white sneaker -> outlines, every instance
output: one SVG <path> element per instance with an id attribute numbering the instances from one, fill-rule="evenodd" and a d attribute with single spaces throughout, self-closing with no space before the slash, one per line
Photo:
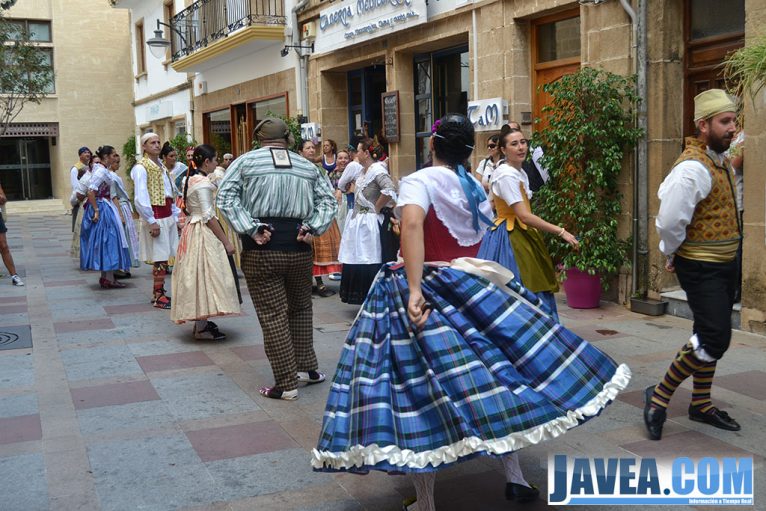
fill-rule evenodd
<path id="1" fill-rule="evenodd" d="M 18 275 L 14 275 L 11 277 L 12 283 L 12 285 L 22 287 L 20 286 L 25 286 L 25 284 L 22 280 Z"/>
<path id="2" fill-rule="evenodd" d="M 340 281 L 342 277 L 341 278 L 341 274 L 336 272 L 337 273 L 333 273 L 328 276 L 329 280 L 334 281 Z"/>

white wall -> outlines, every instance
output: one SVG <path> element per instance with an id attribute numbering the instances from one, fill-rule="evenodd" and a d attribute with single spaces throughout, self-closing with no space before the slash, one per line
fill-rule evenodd
<path id="1" fill-rule="evenodd" d="M 194 78 L 194 95 L 200 95 L 201 90 L 199 86 L 199 82 L 207 82 L 207 92 L 209 93 L 252 80 L 297 67 L 298 59 L 293 50 L 287 57 L 281 57 L 280 50 L 285 46 L 285 42 L 274 42 L 264 47 L 258 48 L 250 44 L 234 49 L 226 55 L 232 59 L 203 71 L 198 72 Z"/>
<path id="2" fill-rule="evenodd" d="M 187 74 L 175 72 L 169 64 L 166 68 L 163 64 L 163 60 L 158 59 L 151 54 L 149 47 L 144 44 L 147 75 L 138 79 L 135 83 L 134 88 L 135 99 L 137 100 L 160 93 L 168 89 L 187 82 Z M 164 21 L 163 1 L 159 0 L 146 0 L 139 2 L 135 2 L 135 6 L 131 8 L 131 29 L 133 74 L 137 74 L 137 54 L 135 28 L 136 23 L 143 18 L 144 24 L 144 40 L 154 37 L 156 26 L 156 20 Z M 175 8 L 174 13 L 184 9 L 183 0 L 175 0 Z M 169 39 L 169 29 L 161 26 L 165 38 Z"/>
<path id="3" fill-rule="evenodd" d="M 147 124 L 157 120 L 186 115 L 187 130 L 190 130 L 191 122 L 191 117 L 189 107 L 189 90 L 183 90 L 135 107 L 135 115 L 137 125 Z"/>

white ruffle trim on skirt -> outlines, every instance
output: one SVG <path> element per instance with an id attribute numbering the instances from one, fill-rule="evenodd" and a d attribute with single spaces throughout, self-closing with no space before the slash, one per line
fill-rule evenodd
<path id="1" fill-rule="evenodd" d="M 522 448 L 559 437 L 568 430 L 577 426 L 582 419 L 596 416 L 610 402 L 614 400 L 618 393 L 626 388 L 631 378 L 631 371 L 627 365 L 621 364 L 611 379 L 596 396 L 583 406 L 568 412 L 563 416 L 527 430 L 512 433 L 502 438 L 494 439 L 483 439 L 476 437 L 468 437 L 452 444 L 431 451 L 417 452 L 392 446 L 381 447 L 376 444 L 366 446 L 357 445 L 344 452 L 335 452 L 312 450 L 312 466 L 317 469 L 326 468 L 339 470 L 355 468 L 370 467 L 384 461 L 394 466 L 413 469 L 422 469 L 429 465 L 434 467 L 455 462 L 464 457 L 477 453 L 500 455 L 516 451 Z"/>

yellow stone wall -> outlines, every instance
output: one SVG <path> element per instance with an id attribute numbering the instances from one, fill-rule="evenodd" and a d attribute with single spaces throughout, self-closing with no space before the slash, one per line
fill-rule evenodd
<path id="1" fill-rule="evenodd" d="M 133 97 L 129 16 L 127 10 L 113 9 L 106 0 L 23 0 L 6 13 L 9 18 L 50 19 L 54 52 L 55 94 L 43 100 L 40 105 L 28 104 L 14 122 L 58 122 L 59 136 L 50 148 L 53 195 L 69 208 L 68 200 L 70 195 L 69 169 L 77 160 L 77 149 L 84 145 L 95 151 L 99 145 L 112 145 L 121 151 L 124 143 L 134 132 Z"/>
<path id="2" fill-rule="evenodd" d="M 324 136 L 344 141 L 348 134 L 346 72 L 370 65 L 386 63 L 387 90 L 399 90 L 401 142 L 390 146 L 390 168 L 394 176 L 404 176 L 415 168 L 413 73 L 412 55 L 464 44 L 469 45 L 470 77 L 469 99 L 473 99 L 474 66 L 478 66 L 478 98 L 504 97 L 509 100 L 510 119 L 521 120 L 521 113 L 533 111 L 531 44 L 531 23 L 535 18 L 578 7 L 578 2 L 551 0 L 491 0 L 474 3 L 477 17 L 476 62 L 470 8 L 463 8 L 440 16 L 424 25 L 398 32 L 393 36 L 311 57 L 308 74 L 310 118 L 322 125 Z M 648 164 L 650 297 L 658 298 L 660 290 L 678 284 L 674 276 L 664 271 L 654 223 L 659 206 L 657 190 L 681 150 L 683 127 L 683 0 L 649 0 L 647 29 L 648 93 L 646 100 L 648 121 Z M 621 74 L 635 74 L 630 19 L 618 1 L 579 6 L 581 21 L 581 63 Z M 766 178 L 756 162 L 754 171 L 746 176 L 745 207 L 745 250 L 742 328 L 766 331 L 766 263 L 760 255 L 764 247 Z M 746 153 L 747 161 L 766 162 L 766 97 L 762 92 L 755 104 L 749 103 L 746 109 L 748 139 Z M 631 236 L 635 161 L 632 153 L 626 160 L 619 182 L 623 200 L 623 212 L 618 225 L 621 237 Z M 746 35 L 748 40 L 766 31 L 766 0 L 746 0 Z M 631 287 L 630 271 L 627 265 L 615 283 L 613 297 L 627 303 Z M 313 20 L 324 5 L 313 1 L 310 9 L 301 14 L 301 21 Z M 483 148 L 490 133 L 479 133 L 475 147 Z"/>
<path id="3" fill-rule="evenodd" d="M 766 93 L 762 90 L 754 100 L 746 98 L 744 111 L 746 140 L 744 154 L 745 158 L 744 233 L 745 237 L 743 249 L 743 296 L 741 316 L 741 324 L 743 329 L 766 334 L 766 260 L 763 256 L 766 240 L 766 173 L 764 169 L 766 158 Z M 746 0 L 746 45 L 757 37 L 766 34 L 766 0 Z"/>

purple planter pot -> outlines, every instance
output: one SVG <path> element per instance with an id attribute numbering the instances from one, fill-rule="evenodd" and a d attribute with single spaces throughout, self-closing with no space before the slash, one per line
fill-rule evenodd
<path id="1" fill-rule="evenodd" d="M 568 278 L 562 283 L 567 299 L 567 303 L 570 308 L 585 309 L 597 308 L 600 306 L 601 288 L 600 277 L 597 275 L 590 275 L 575 268 L 569 268 L 565 270 Z"/>

